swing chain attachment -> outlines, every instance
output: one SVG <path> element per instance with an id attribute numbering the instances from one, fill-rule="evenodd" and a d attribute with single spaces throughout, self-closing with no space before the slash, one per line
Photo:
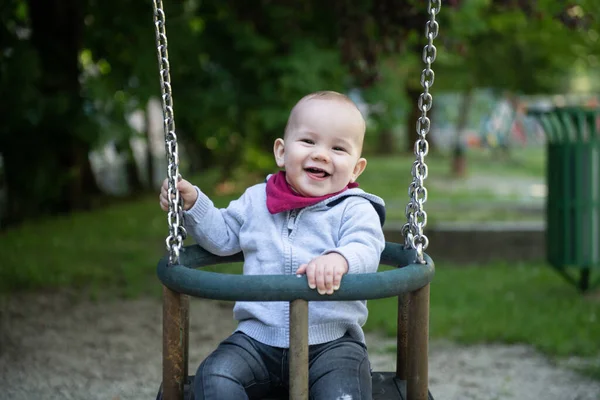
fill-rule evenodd
<path id="1" fill-rule="evenodd" d="M 412 179 L 408 191 L 410 199 L 405 210 L 407 222 L 402 228 L 402 232 L 405 239 L 405 246 L 416 250 L 418 263 L 424 264 L 424 250 L 429 246 L 429 240 L 423 231 L 427 223 L 427 215 L 423 206 L 427 199 L 427 190 L 423 184 L 428 175 L 428 165 L 424 162 L 429 150 L 429 144 L 426 137 L 430 130 L 431 121 L 426 113 L 432 108 L 433 98 L 429 91 L 434 82 L 435 75 L 432 66 L 436 56 L 436 48 L 433 43 L 439 32 L 439 25 L 435 18 L 441 7 L 441 0 L 429 0 L 428 5 L 429 19 L 426 24 L 425 35 L 428 41 L 423 50 L 422 57 L 425 67 L 421 74 L 420 83 L 424 90 L 419 96 L 418 105 L 421 115 L 417 120 L 416 128 L 418 136 L 414 146 L 414 153 L 416 157 L 411 169 Z"/>
<path id="2" fill-rule="evenodd" d="M 187 234 L 183 224 L 183 203 L 176 185 L 181 178 L 179 171 L 179 161 L 177 139 L 175 131 L 175 126 L 172 95 L 170 78 L 166 29 L 165 25 L 166 21 L 162 0 L 153 0 L 154 18 L 159 71 L 162 94 L 162 103 L 164 123 L 165 142 L 168 165 L 167 175 L 168 187 L 169 210 L 167 216 L 169 228 L 169 234 L 165 240 L 171 264 L 177 264 L 179 260 L 179 253 Z"/>

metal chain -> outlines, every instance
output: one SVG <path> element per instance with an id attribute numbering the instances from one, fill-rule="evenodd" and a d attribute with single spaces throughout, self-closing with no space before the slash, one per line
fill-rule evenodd
<path id="1" fill-rule="evenodd" d="M 162 0 L 154 0 L 153 3 L 156 40 L 162 98 L 162 103 L 164 123 L 165 142 L 168 165 L 167 175 L 168 183 L 169 210 L 167 216 L 169 228 L 169 234 L 165 240 L 171 264 L 177 264 L 179 260 L 179 253 L 187 234 L 183 225 L 183 211 L 182 200 L 176 187 L 180 177 L 177 138 L 175 131 L 175 125 L 169 67 L 166 30 L 165 25 L 165 15 L 163 8 Z"/>
<path id="2" fill-rule="evenodd" d="M 429 42 L 424 46 L 422 58 L 427 67 L 421 73 L 421 84 L 424 89 L 418 100 L 418 106 L 421 113 L 416 126 L 418 137 L 414 146 L 414 151 L 416 159 L 411 168 L 413 180 L 409 187 L 409 194 L 410 200 L 406 207 L 407 222 L 402 228 L 406 246 L 417 250 L 417 262 L 424 263 L 423 251 L 428 247 L 429 241 L 422 231 L 427 223 L 427 215 L 423 207 L 427 199 L 427 190 L 423 184 L 428 174 L 428 168 L 424 158 L 428 154 L 429 146 L 426 137 L 430 130 L 430 120 L 427 115 L 432 106 L 433 99 L 429 91 L 434 82 L 435 73 L 431 67 L 436 57 L 436 47 L 432 44 L 439 31 L 439 25 L 435 18 L 441 7 L 441 0 L 429 0 L 428 11 L 430 17 L 427 22 L 425 35 Z M 169 234 L 166 239 L 166 245 L 170 255 L 170 263 L 178 263 L 180 249 L 187 234 L 182 224 L 183 218 L 182 200 L 176 188 L 179 177 L 179 163 L 177 141 L 174 118 L 165 25 L 165 14 L 163 10 L 162 0 L 153 0 L 157 52 L 160 72 L 165 139 L 168 162 L 168 178 L 169 210 L 168 214 Z"/>
<path id="3" fill-rule="evenodd" d="M 405 239 L 405 246 L 416 250 L 418 263 L 424 263 L 424 250 L 429 246 L 429 241 L 423 230 L 427 223 L 427 215 L 423 206 L 427 199 L 427 190 L 423 184 L 428 175 L 428 165 L 424 162 L 429 150 L 429 144 L 426 137 L 430 130 L 431 122 L 426 113 L 432 108 L 433 98 L 429 91 L 434 82 L 435 73 L 431 67 L 436 57 L 436 48 L 433 43 L 439 32 L 439 25 L 435 18 L 441 7 L 441 0 L 429 0 L 428 9 L 429 19 L 426 24 L 425 35 L 428 41 L 423 50 L 422 59 L 426 66 L 421 75 L 420 82 L 424 90 L 418 100 L 418 107 L 422 114 L 417 121 L 416 128 L 418 136 L 414 146 L 414 153 L 416 157 L 411 169 L 413 180 L 408 191 L 410 199 L 405 210 L 407 222 L 402 228 L 402 232 Z"/>

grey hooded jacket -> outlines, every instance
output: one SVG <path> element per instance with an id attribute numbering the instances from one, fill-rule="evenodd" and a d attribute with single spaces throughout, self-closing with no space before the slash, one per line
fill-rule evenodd
<path id="1" fill-rule="evenodd" d="M 384 200 L 357 188 L 349 189 L 335 196 L 304 208 L 271 214 L 266 207 L 266 183 L 261 183 L 247 189 L 240 198 L 231 202 L 227 208 L 217 209 L 211 200 L 197 188 L 198 199 L 192 208 L 184 213 L 185 225 L 198 244 L 210 252 L 222 256 L 243 252 L 245 260 L 243 268 L 244 274 L 253 275 L 278 274 L 293 275 L 300 265 L 308 262 L 319 255 L 336 252 L 345 257 L 351 274 L 376 272 L 385 243 L 382 227 L 385 217 Z M 361 327 L 366 321 L 368 312 L 365 301 L 314 301 L 309 303 L 309 344 L 320 344 L 340 338 L 347 332 L 357 340 L 364 342 L 364 334 Z M 234 308 L 234 316 L 238 323 L 238 330 L 267 345 L 284 348 L 289 348 L 289 302 L 237 302 Z"/>

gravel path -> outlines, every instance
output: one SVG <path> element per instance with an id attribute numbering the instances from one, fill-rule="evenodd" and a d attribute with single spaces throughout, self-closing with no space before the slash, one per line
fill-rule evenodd
<path id="1" fill-rule="evenodd" d="M 0 399 L 21 400 L 67 400 L 71 399 L 100 400 L 150 399 L 155 398 L 161 375 L 161 306 L 159 300 L 147 298 L 134 300 L 102 302 L 81 301 L 65 295 L 37 295 L 16 296 L 0 304 Z M 436 400 L 462 400 L 466 399 L 489 400 L 517 399 L 522 400 L 600 400 L 600 382 L 591 380 L 577 374 L 563 365 L 557 365 L 526 346 L 505 346 L 497 345 L 464 347 L 444 342 L 432 342 L 430 348 L 430 386 Z M 191 299 L 190 371 L 194 371 L 200 361 L 234 328 L 230 304 L 211 301 Z M 385 351 L 394 344 L 394 340 L 368 334 L 368 341 L 373 365 L 375 370 L 394 370 L 395 355 Z"/>

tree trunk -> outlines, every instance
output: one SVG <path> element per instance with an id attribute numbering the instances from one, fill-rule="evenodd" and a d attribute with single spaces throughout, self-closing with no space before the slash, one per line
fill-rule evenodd
<path id="1" fill-rule="evenodd" d="M 147 160 L 145 173 L 147 181 L 147 187 L 150 191 L 155 189 L 154 176 L 154 168 L 155 162 L 152 145 L 152 140 L 150 128 L 151 123 L 149 110 L 147 109 L 144 114 L 146 122 L 145 123 L 145 136 L 147 145 L 146 148 L 146 156 Z"/>
<path id="2" fill-rule="evenodd" d="M 3 155 L 7 192 L 7 206 L 4 221 L 6 225 L 19 222 L 28 217 L 34 216 L 57 211 L 64 206 L 59 201 L 62 179 L 54 174 L 59 168 L 57 157 L 52 152 L 47 152 L 44 143 L 28 143 L 24 140 L 15 138 L 3 148 Z M 26 137 L 31 135 L 28 133 L 14 133 L 18 137 Z"/>
<path id="3" fill-rule="evenodd" d="M 385 128 L 380 130 L 378 138 L 378 145 L 377 154 L 384 155 L 389 155 L 394 154 L 396 146 L 395 139 L 393 134 L 393 130 L 389 128 Z"/>
<path id="4" fill-rule="evenodd" d="M 81 90 L 79 80 L 79 51 L 81 46 L 82 22 L 79 0 L 28 0 L 32 32 L 31 41 L 38 54 L 42 74 L 37 82 L 43 108 L 38 122 L 25 131 L 12 133 L 3 140 L 3 153 L 6 174 L 8 200 L 7 219 L 13 223 L 37 215 L 68 212 L 74 209 L 87 208 L 90 204 L 91 196 L 99 192 L 90 165 L 88 155 L 94 132 L 82 131 L 85 119 L 82 110 Z"/>
<path id="5" fill-rule="evenodd" d="M 470 113 L 473 96 L 473 91 L 471 87 L 467 87 L 462 96 L 462 100 L 459 111 L 459 116 L 456 128 L 456 135 L 454 145 L 452 163 L 452 174 L 457 177 L 463 177 L 466 173 L 466 144 L 463 135 L 468 123 L 468 120 Z"/>
<path id="6" fill-rule="evenodd" d="M 75 209 L 87 209 L 91 204 L 91 196 L 100 193 L 95 181 L 88 156 L 89 148 L 87 144 L 71 139 L 71 141 L 64 140 L 64 132 L 47 131 L 39 130 L 15 133 L 12 140 L 3 145 L 3 157 L 7 191 L 7 206 L 4 220 L 6 224 L 18 223 L 28 218 L 65 213 Z"/>
<path id="7" fill-rule="evenodd" d="M 143 191 L 143 186 L 139 171 L 138 170 L 133 150 L 129 139 L 125 139 L 119 142 L 116 147 L 118 152 L 125 156 L 125 168 L 126 178 L 128 193 L 133 194 L 139 193 Z"/>

